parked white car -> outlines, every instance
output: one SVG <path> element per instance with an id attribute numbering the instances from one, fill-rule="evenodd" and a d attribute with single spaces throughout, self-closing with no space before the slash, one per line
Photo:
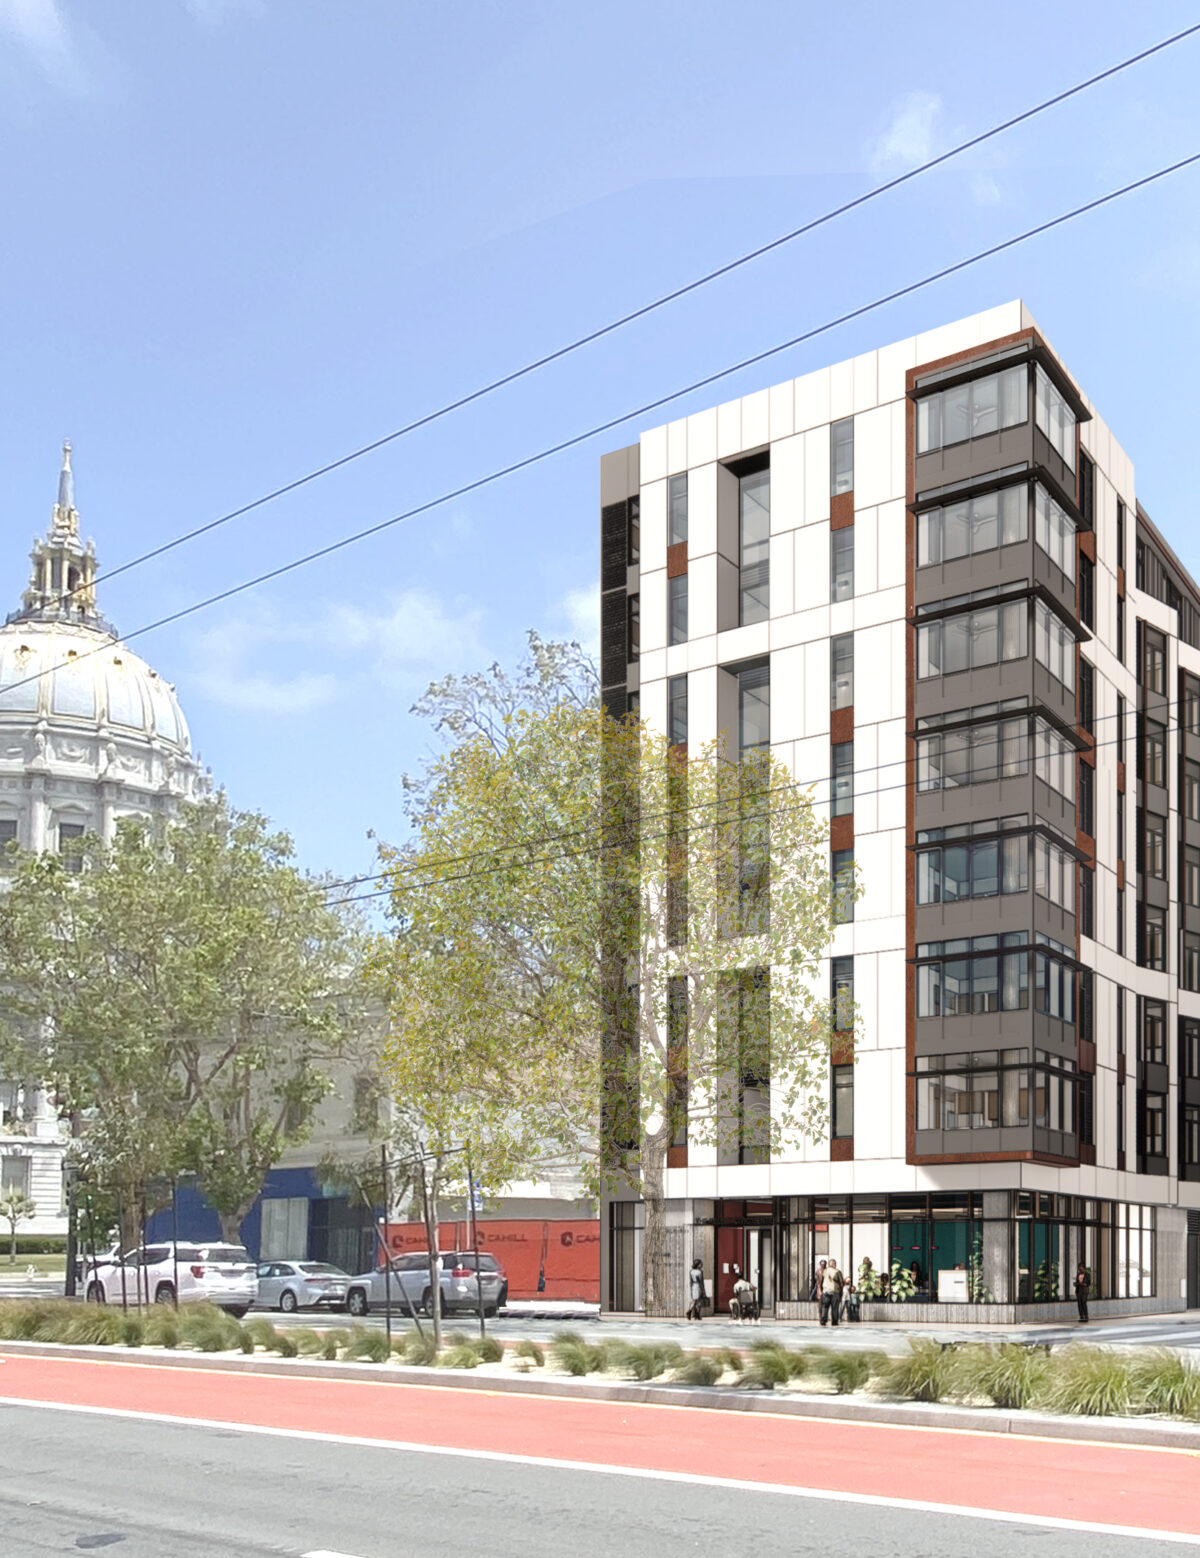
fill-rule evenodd
<path id="1" fill-rule="evenodd" d="M 330 1264 L 303 1260 L 261 1262 L 257 1269 L 258 1283 L 257 1306 L 261 1308 L 277 1308 L 287 1314 L 301 1308 L 344 1308 L 349 1274 Z"/>
<path id="2" fill-rule="evenodd" d="M 243 1246 L 221 1243 L 172 1245 L 168 1243 L 148 1246 L 128 1252 L 121 1260 L 101 1259 L 87 1271 L 85 1291 L 87 1301 L 99 1303 L 172 1303 L 209 1302 L 240 1318 L 257 1298 L 258 1282 L 255 1265 Z"/>

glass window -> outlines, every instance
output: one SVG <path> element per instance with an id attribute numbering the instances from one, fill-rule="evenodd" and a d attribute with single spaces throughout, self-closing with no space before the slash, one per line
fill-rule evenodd
<path id="1" fill-rule="evenodd" d="M 627 661 L 636 662 L 640 656 L 640 597 L 636 594 L 628 596 L 627 605 Z"/>
<path id="2" fill-rule="evenodd" d="M 1166 878 L 1166 853 L 1167 849 L 1166 818 L 1147 811 L 1143 815 L 1143 855 L 1142 868 L 1148 875 L 1161 879 Z"/>
<path id="3" fill-rule="evenodd" d="M 854 487 L 854 419 L 850 417 L 832 423 L 830 428 L 831 476 L 831 494 L 835 496 L 852 491 Z"/>
<path id="4" fill-rule="evenodd" d="M 668 486 L 668 545 L 685 544 L 688 539 L 688 477 L 687 472 L 669 477 Z"/>
<path id="5" fill-rule="evenodd" d="M 854 1136 L 854 1065 L 833 1066 L 832 1105 L 832 1136 L 838 1140 Z"/>
<path id="6" fill-rule="evenodd" d="M 1200 1020 L 1193 1018 L 1180 1018 L 1180 1063 L 1182 1078 L 1191 1080 L 1200 1079 Z"/>
<path id="7" fill-rule="evenodd" d="M 1182 937 L 1182 953 L 1180 975 L 1180 982 L 1184 989 L 1195 992 L 1200 990 L 1200 933 L 1185 931 Z"/>
<path id="8" fill-rule="evenodd" d="M 1200 1105 L 1184 1105 L 1182 1120 L 1182 1136 L 1180 1148 L 1184 1164 L 1189 1167 L 1200 1165 Z"/>
<path id="9" fill-rule="evenodd" d="M 78 874 L 82 867 L 82 856 L 81 841 L 85 832 L 85 825 L 77 823 L 60 822 L 58 829 L 59 851 L 64 857 L 67 871 Z"/>
<path id="10" fill-rule="evenodd" d="M 668 737 L 671 745 L 686 745 L 688 738 L 688 681 L 686 674 L 668 678 Z"/>
<path id="11" fill-rule="evenodd" d="M 1145 723 L 1143 742 L 1143 764 L 1141 777 L 1147 782 L 1164 788 L 1166 784 L 1166 729 L 1161 723 L 1147 719 Z M 1185 786 L 1186 782 L 1186 764 L 1185 766 Z"/>
<path id="12" fill-rule="evenodd" d="M 1182 680 L 1182 721 L 1184 729 L 1190 734 L 1200 736 L 1200 680 L 1184 672 Z"/>
<path id="13" fill-rule="evenodd" d="M 1075 861 L 1065 851 L 1039 834 L 1035 842 L 1035 891 L 1070 913 L 1074 913 L 1075 901 Z"/>
<path id="14" fill-rule="evenodd" d="M 1035 614 L 1035 652 L 1037 660 L 1070 692 L 1075 688 L 1075 637 L 1070 628 L 1042 601 L 1037 600 Z"/>
<path id="15" fill-rule="evenodd" d="M 1067 1023 L 1075 1023 L 1075 977 L 1072 971 L 1056 959 L 1040 951 L 1035 956 L 1035 1010 Z"/>
<path id="16" fill-rule="evenodd" d="M 1192 907 L 1200 907 L 1200 849 L 1192 846 L 1185 846 L 1183 852 L 1183 897 L 1186 905 Z"/>
<path id="17" fill-rule="evenodd" d="M 1025 422 L 1028 416 L 1028 375 L 1026 365 L 1022 365 L 926 396 L 917 403 L 918 452 L 922 453 Z"/>
<path id="18" fill-rule="evenodd" d="M 668 579 L 668 641 L 671 646 L 686 642 L 688 637 L 688 575 L 685 573 Z"/>
<path id="19" fill-rule="evenodd" d="M 919 624 L 917 632 L 918 678 L 924 679 L 1024 657 L 1027 652 L 1026 627 L 1026 604 L 1024 600 L 981 608 L 932 622 Z"/>
<path id="20" fill-rule="evenodd" d="M 1071 471 L 1075 469 L 1076 424 L 1074 415 L 1064 398 L 1039 364 L 1036 370 L 1036 424 Z"/>
<path id="21" fill-rule="evenodd" d="M 630 565 L 635 565 L 639 562 L 640 552 L 640 496 L 635 496 L 628 499 L 627 520 L 627 560 Z"/>
<path id="22" fill-rule="evenodd" d="M 1037 544 L 1069 580 L 1075 580 L 1076 536 L 1074 523 L 1041 484 L 1035 484 L 1035 539 Z"/>
<path id="23" fill-rule="evenodd" d="M 1124 664 L 1125 654 L 1125 600 L 1123 596 L 1118 596 L 1116 606 L 1116 639 L 1115 650 L 1118 661 Z"/>
<path id="24" fill-rule="evenodd" d="M 1085 731 L 1095 734 L 1095 684 L 1094 669 L 1089 662 L 1079 659 L 1079 695 L 1078 700 L 1079 722 Z"/>
<path id="25" fill-rule="evenodd" d="M 853 742 L 832 744 L 832 816 L 853 815 L 854 805 L 853 759 Z"/>
<path id="26" fill-rule="evenodd" d="M 854 594 L 854 527 L 850 526 L 831 532 L 831 599 L 836 602 L 851 599 Z"/>
<path id="27" fill-rule="evenodd" d="M 768 619 L 769 606 L 770 472 L 765 470 L 741 477 L 739 483 L 740 527 L 740 624 L 744 625 Z"/>
<path id="28" fill-rule="evenodd" d="M 1161 1093 L 1144 1093 L 1142 1099 L 1142 1155 L 1149 1157 L 1163 1157 L 1167 1156 L 1166 1131 L 1166 1099 Z"/>
<path id="29" fill-rule="evenodd" d="M 751 752 L 766 749 L 770 743 L 770 691 L 769 666 L 762 665 L 744 668 L 738 672 L 739 712 L 739 754 L 743 756 Z"/>
<path id="30" fill-rule="evenodd" d="M 1142 964 L 1148 968 L 1164 971 L 1166 967 L 1166 911 L 1160 907 L 1151 905 L 1138 905 L 1142 923 Z"/>
<path id="31" fill-rule="evenodd" d="M 1200 821 L 1200 764 L 1185 759 L 1183 766 L 1183 796 L 1184 814 L 1188 820 Z"/>
<path id="32" fill-rule="evenodd" d="M 842 956 L 831 959 L 833 1015 L 835 1031 L 847 1031 L 853 1027 L 854 1013 L 854 960 L 852 956 Z"/>
<path id="33" fill-rule="evenodd" d="M 1029 1124 L 1029 1068 L 1026 1048 L 918 1058 L 917 1095 L 917 1130 L 970 1130 Z"/>
<path id="34" fill-rule="evenodd" d="M 834 917 L 836 923 L 853 923 L 855 906 L 854 885 L 854 867 L 853 850 L 845 849 L 832 851 L 832 877 L 835 895 Z"/>
<path id="35" fill-rule="evenodd" d="M 854 702 L 854 637 L 851 633 L 834 636 L 831 640 L 831 709 L 835 710 L 852 707 Z"/>
<path id="36" fill-rule="evenodd" d="M 917 518 L 918 566 L 926 566 L 984 552 L 1025 540 L 1028 533 L 1028 494 L 1026 486 L 1021 485 L 922 512 Z"/>
<path id="37" fill-rule="evenodd" d="M 1165 640 L 1161 634 L 1147 625 L 1143 629 L 1142 681 L 1147 690 L 1160 694 L 1166 694 L 1166 653 Z"/>
<path id="38" fill-rule="evenodd" d="M 1028 838 L 1020 837 L 955 844 L 919 851 L 917 855 L 917 903 L 923 905 L 1023 892 L 1028 888 Z"/>
<path id="39" fill-rule="evenodd" d="M 1035 771 L 1038 777 L 1048 784 L 1058 793 L 1068 800 L 1073 800 L 1075 793 L 1075 750 L 1072 744 L 1053 727 L 1039 719 L 1035 727 Z"/>

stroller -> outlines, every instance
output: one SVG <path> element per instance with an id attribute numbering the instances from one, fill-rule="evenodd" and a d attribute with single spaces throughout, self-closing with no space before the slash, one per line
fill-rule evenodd
<path id="1" fill-rule="evenodd" d="M 761 1314 L 756 1287 L 746 1284 L 739 1293 L 736 1287 L 730 1301 L 730 1314 L 735 1323 L 759 1323 Z"/>

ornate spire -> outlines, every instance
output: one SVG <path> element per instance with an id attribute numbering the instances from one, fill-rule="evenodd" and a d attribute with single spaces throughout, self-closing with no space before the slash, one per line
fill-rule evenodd
<path id="1" fill-rule="evenodd" d="M 96 558 L 93 543 L 81 543 L 79 535 L 79 517 L 75 502 L 70 443 L 64 441 L 57 493 L 47 536 L 35 540 L 31 555 L 30 583 L 22 598 L 22 609 L 7 620 L 51 619 L 77 622 L 109 632 L 113 631 L 97 612 L 95 596 Z"/>
<path id="2" fill-rule="evenodd" d="M 53 509 L 51 529 L 52 533 L 64 531 L 72 535 L 78 535 L 78 513 L 75 507 L 73 473 L 71 467 L 71 444 L 65 440 L 62 447 L 62 465 L 59 477 L 57 501 Z"/>

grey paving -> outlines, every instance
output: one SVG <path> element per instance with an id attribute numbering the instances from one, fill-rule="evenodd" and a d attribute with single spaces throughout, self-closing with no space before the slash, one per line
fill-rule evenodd
<path id="1" fill-rule="evenodd" d="M 868 1552 L 875 1558 L 962 1558 L 1006 1558 L 1029 1543 L 1050 1543 L 1056 1558 L 1159 1558 L 1172 1548 L 1163 1542 L 771 1494 L 513 1464 L 262 1437 L 221 1430 L 72 1415 L 29 1407 L 0 1407 L 0 1558 L 29 1558 L 83 1551 L 111 1551 L 115 1558 L 292 1558 L 321 1549 L 358 1558 L 401 1558 L 477 1552 L 492 1558 L 560 1558 L 578 1552 L 634 1558 L 673 1558 L 718 1552 L 752 1552 L 758 1558 Z"/>

